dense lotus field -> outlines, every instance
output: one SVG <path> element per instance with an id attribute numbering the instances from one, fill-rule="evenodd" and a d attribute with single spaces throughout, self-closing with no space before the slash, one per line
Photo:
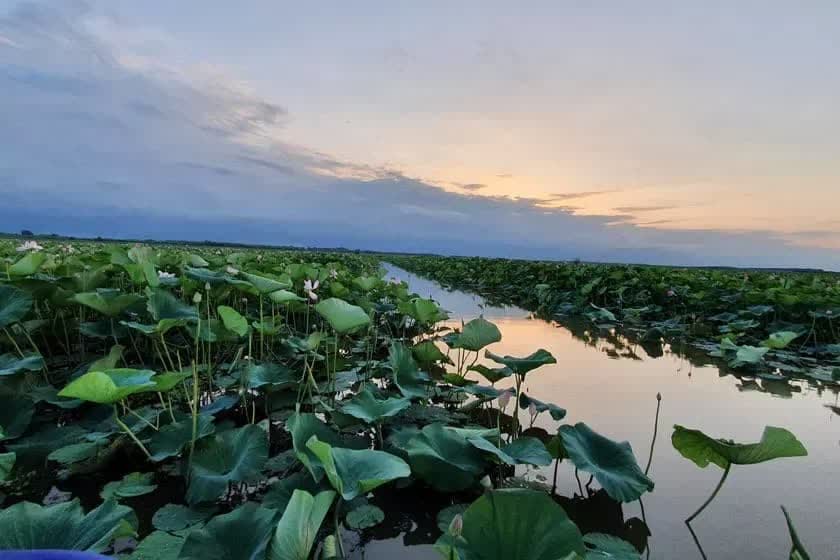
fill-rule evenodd
<path id="1" fill-rule="evenodd" d="M 788 379 L 804 379 L 812 383 L 840 387 L 840 277 L 839 273 L 655 267 L 651 266 L 422 256 L 389 256 L 388 260 L 405 269 L 435 280 L 446 286 L 477 292 L 493 301 L 516 304 L 562 323 L 583 321 L 592 328 L 603 331 L 616 329 L 635 342 L 654 347 L 666 342 L 677 348 L 691 347 L 718 361 L 727 369 L 746 372 L 770 381 L 783 382 Z"/>
<path id="2" fill-rule="evenodd" d="M 67 549 L 92 551 L 134 559 L 270 559 L 343 558 L 372 531 L 403 510 L 434 519 L 433 529 L 421 539 L 433 544 L 443 558 L 524 560 L 639 558 L 646 545 L 607 531 L 586 531 L 563 507 L 571 498 L 555 495 L 555 481 L 528 476 L 533 469 L 570 461 L 585 481 L 580 495 L 598 492 L 618 504 L 640 500 L 655 487 L 628 444 L 607 439 L 583 423 L 563 424 L 566 403 L 546 403 L 525 392 L 528 380 L 556 358 L 541 348 L 526 356 L 499 356 L 485 349 L 502 337 L 496 325 L 479 317 L 454 329 L 444 326 L 447 315 L 434 301 L 409 293 L 406 285 L 383 278 L 378 259 L 355 254 L 6 240 L 0 248 L 0 549 Z M 398 261 L 408 268 L 485 291 L 508 286 L 500 295 L 556 311 L 578 309 L 596 321 L 639 325 L 668 337 L 676 331 L 728 326 L 719 349 L 748 364 L 758 352 L 761 360 L 786 362 L 790 343 L 803 344 L 795 359 L 837 361 L 830 312 L 839 292 L 834 277 L 670 271 L 661 278 L 639 267 L 610 267 L 424 258 Z M 807 454 L 801 443 L 784 428 L 768 427 L 759 442 L 741 445 L 677 425 L 671 437 L 675 450 L 699 466 L 720 469 L 719 491 L 731 467 Z M 793 558 L 808 558 L 788 518 Z M 553 430 L 531 427 L 540 414 L 553 421 Z"/>

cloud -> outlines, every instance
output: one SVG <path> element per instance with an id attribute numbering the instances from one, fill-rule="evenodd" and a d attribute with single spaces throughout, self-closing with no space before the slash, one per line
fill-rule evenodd
<path id="1" fill-rule="evenodd" d="M 612 189 L 608 190 L 586 191 L 563 193 L 551 193 L 550 198 L 552 200 L 558 200 L 558 201 L 579 199 L 583 198 L 587 198 L 604 194 L 619 192 L 621 189 Z"/>
<path id="2" fill-rule="evenodd" d="M 641 205 L 637 206 L 624 206 L 613 208 L 614 211 L 624 214 L 631 214 L 642 213 L 677 209 L 680 206 L 672 205 Z"/>
<path id="3" fill-rule="evenodd" d="M 461 187 L 468 192 L 451 192 L 392 169 L 344 160 L 297 143 L 286 132 L 291 115 L 281 100 L 268 99 L 216 68 L 196 68 L 173 63 L 178 57 L 146 56 L 131 49 L 143 34 L 129 28 L 124 35 L 116 22 L 104 35 L 83 6 L 24 4 L 0 18 L 0 36 L 26 48 L 0 48 L 0 169 L 0 223 L 6 231 L 25 229 L 78 235 L 237 241 L 254 243 L 352 247 L 362 249 L 498 256 L 687 264 L 816 265 L 840 267 L 837 253 L 793 244 L 767 232 L 733 234 L 713 231 L 674 231 L 637 227 L 613 216 L 582 216 L 558 202 L 602 194 L 610 191 L 563 192 L 546 198 L 483 196 L 478 183 Z M 634 212 L 652 211 L 652 207 L 627 207 Z M 118 42 L 130 36 L 130 45 Z"/>
<path id="4" fill-rule="evenodd" d="M 468 184 L 457 184 L 456 186 L 461 189 L 473 192 L 488 188 L 488 185 L 480 183 L 470 183 Z"/>

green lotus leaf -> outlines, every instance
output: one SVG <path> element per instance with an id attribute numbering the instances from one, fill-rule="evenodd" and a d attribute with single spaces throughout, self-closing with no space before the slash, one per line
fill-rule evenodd
<path id="1" fill-rule="evenodd" d="M 385 452 L 367 449 L 357 450 L 335 447 L 319 440 L 317 436 L 312 436 L 307 443 L 307 447 L 318 457 L 331 484 L 345 500 L 351 500 L 393 480 L 410 476 L 411 471 L 408 465 L 400 458 Z"/>
<path id="2" fill-rule="evenodd" d="M 177 560 L 184 542 L 185 537 L 158 530 L 151 533 L 140 542 L 137 547 L 126 560 Z"/>
<path id="3" fill-rule="evenodd" d="M 448 319 L 448 314 L 444 311 L 432 300 L 416 297 L 406 301 L 400 302 L 398 306 L 399 312 L 409 316 L 419 323 L 424 324 L 432 324 Z"/>
<path id="4" fill-rule="evenodd" d="M 315 496 L 304 490 L 295 490 L 275 529 L 267 555 L 267 560 L 308 560 L 320 527 L 330 508 L 335 497 L 335 492 L 329 490 L 321 492 Z"/>
<path id="5" fill-rule="evenodd" d="M 184 447 L 192 441 L 192 421 L 190 417 L 181 421 L 168 424 L 163 426 L 151 437 L 148 447 L 153 461 L 161 461 L 180 454 Z M 216 431 L 212 416 L 205 414 L 198 414 L 196 440 L 212 435 Z"/>
<path id="6" fill-rule="evenodd" d="M 189 254 L 187 257 L 187 261 L 189 266 L 199 268 L 205 268 L 209 266 L 209 262 L 203 258 L 199 255 L 193 254 Z"/>
<path id="7" fill-rule="evenodd" d="M 394 382 L 397 387 L 404 396 L 408 398 L 425 398 L 427 394 L 428 375 L 418 370 L 417 366 L 412 357 L 411 352 L 406 346 L 398 342 L 393 342 L 389 349 L 389 363 L 392 370 Z"/>
<path id="8" fill-rule="evenodd" d="M 292 292 L 287 290 L 282 289 L 269 293 L 269 298 L 275 303 L 281 304 L 285 304 L 293 302 L 300 302 L 305 301 L 305 298 L 301 297 L 296 294 Z"/>
<path id="9" fill-rule="evenodd" d="M 156 289 L 150 294 L 147 304 L 147 310 L 155 321 L 157 321 L 157 330 L 161 333 L 165 333 L 172 328 L 194 323 L 198 321 L 199 317 L 198 312 L 195 307 L 184 302 L 165 289 Z"/>
<path id="10" fill-rule="evenodd" d="M 153 381 L 155 385 L 154 391 L 164 393 L 170 391 L 176 387 L 186 379 L 190 378 L 192 376 L 192 372 L 188 371 L 184 371 L 180 372 L 165 372 L 154 376 Z"/>
<path id="11" fill-rule="evenodd" d="M 215 511 L 215 507 L 195 508 L 190 508 L 183 505 L 170 503 L 165 505 L 156 511 L 152 519 L 152 524 L 157 530 L 172 532 L 178 531 L 201 524 L 210 518 Z"/>
<path id="12" fill-rule="evenodd" d="M 130 498 L 152 493 L 158 486 L 152 483 L 155 473 L 146 473 L 134 472 L 124 476 L 121 480 L 110 482 L 105 485 L 99 494 L 103 500 L 126 498 Z"/>
<path id="13" fill-rule="evenodd" d="M 310 473 L 315 481 L 320 481 L 324 475 L 324 468 L 320 458 L 306 446 L 311 437 L 316 436 L 321 441 L 336 446 L 339 442 L 338 435 L 315 415 L 310 413 L 295 413 L 287 422 L 287 429 L 292 435 L 293 448 L 298 458 Z"/>
<path id="14" fill-rule="evenodd" d="M 406 455 L 414 475 L 436 489 L 445 492 L 459 491 L 469 488 L 475 484 L 479 476 L 484 470 L 486 463 L 481 452 L 469 442 L 466 436 L 439 423 L 426 425 L 418 432 L 411 434 L 406 441 L 396 444 Z"/>
<path id="15" fill-rule="evenodd" d="M 86 372 L 95 371 L 103 371 L 116 368 L 119 361 L 123 357 L 124 346 L 115 343 L 110 349 L 107 355 L 94 361 L 87 367 Z"/>
<path id="16" fill-rule="evenodd" d="M 112 538 L 125 522 L 136 525 L 136 520 L 133 510 L 112 500 L 107 501 L 85 515 L 78 499 L 47 507 L 29 502 L 21 502 L 0 511 L 0 550 L 69 550 L 101 552 L 109 546 Z"/>
<path id="17" fill-rule="evenodd" d="M 66 465 L 82 462 L 97 456 L 102 446 L 99 442 L 81 442 L 64 446 L 50 453 L 47 458 L 50 460 Z"/>
<path id="18" fill-rule="evenodd" d="M 387 398 L 382 400 L 375 398 L 369 389 L 365 389 L 351 399 L 345 402 L 341 408 L 342 412 L 370 424 L 378 423 L 385 418 L 394 416 L 403 410 L 409 407 L 411 403 L 409 398 Z"/>
<path id="19" fill-rule="evenodd" d="M 356 530 L 364 530 L 375 526 L 385 520 L 385 514 L 380 508 L 370 504 L 364 504 L 348 512 L 345 518 L 345 523 L 348 528 Z"/>
<path id="20" fill-rule="evenodd" d="M 274 511 L 263 508 L 252 502 L 248 502 L 228 513 L 212 518 L 203 528 L 194 530 L 189 533 L 181 549 L 179 558 L 183 560 L 265 560 L 266 550 L 274 522 Z"/>
<path id="21" fill-rule="evenodd" d="M 497 389 L 493 387 L 474 384 L 466 384 L 461 390 L 467 393 L 475 395 L 483 399 L 488 400 L 496 399 L 505 391 Z"/>
<path id="22" fill-rule="evenodd" d="M 248 273 L 246 272 L 240 272 L 239 276 L 247 281 L 257 289 L 260 294 L 269 294 L 276 291 L 288 289 L 292 287 L 292 283 L 289 281 L 284 281 Z"/>
<path id="23" fill-rule="evenodd" d="M 470 371 L 474 371 L 480 374 L 492 384 L 493 384 L 500 380 L 513 375 L 513 371 L 509 368 L 505 367 L 497 368 L 490 368 L 481 364 L 476 364 L 469 368 Z"/>
<path id="24" fill-rule="evenodd" d="M 88 434 L 86 430 L 76 425 L 68 425 L 66 426 L 48 426 L 15 442 L 5 444 L 8 450 L 17 453 L 19 459 L 26 458 L 27 462 L 32 461 L 42 460 L 52 451 L 72 443 L 77 443 Z M 9 433 L 9 426 L 3 423 L 2 415 L 9 413 L 0 406 L 0 424 L 5 426 L 7 433 L 7 440 L 11 437 Z M 31 402 L 16 399 L 20 402 L 27 402 L 28 406 L 32 406 Z"/>
<path id="25" fill-rule="evenodd" d="M 370 324 L 371 320 L 368 314 L 360 307 L 351 304 L 343 300 L 336 298 L 329 298 L 322 301 L 315 306 L 316 311 L 327 321 L 337 333 L 343 334 L 357 330 Z"/>
<path id="26" fill-rule="evenodd" d="M 459 348 L 471 351 L 479 351 L 485 347 L 501 340 L 502 336 L 497 326 L 482 317 L 478 317 L 468 322 L 462 327 L 461 331 L 448 339 L 447 343 L 453 348 Z"/>
<path id="27" fill-rule="evenodd" d="M 626 541 L 615 536 L 601 533 L 588 533 L 582 538 L 587 549 L 585 560 L 640 560 L 641 556 L 634 546 Z"/>
<path id="28" fill-rule="evenodd" d="M 47 259 L 47 254 L 43 252 L 31 252 L 24 256 L 8 268 L 7 271 L 10 276 L 29 276 L 35 274 L 44 264 Z"/>
<path id="29" fill-rule="evenodd" d="M 242 337 L 246 336 L 249 330 L 248 320 L 237 311 L 231 307 L 222 305 L 217 308 L 218 313 L 226 329 Z"/>
<path id="30" fill-rule="evenodd" d="M 142 297 L 136 294 L 124 293 L 117 289 L 108 289 L 100 288 L 93 292 L 88 292 L 75 294 L 72 299 L 78 303 L 109 317 L 115 317 L 128 308 L 143 300 Z"/>
<path id="31" fill-rule="evenodd" d="M 725 440 L 711 438 L 700 431 L 676 425 L 672 437 L 672 445 L 683 456 L 702 468 L 712 463 L 724 469 L 730 464 L 743 465 L 760 463 L 778 458 L 806 456 L 807 450 L 792 433 L 783 428 L 766 426 L 760 441 L 756 443 L 740 444 Z"/>
<path id="32" fill-rule="evenodd" d="M 200 320 L 200 323 L 187 325 L 186 328 L 190 335 L 194 339 L 198 338 L 204 342 L 235 342 L 239 340 L 238 335 L 227 330 L 221 320 L 218 319 Z"/>
<path id="33" fill-rule="evenodd" d="M 16 453 L 12 452 L 7 452 L 5 453 L 0 453 L 0 483 L 1 483 L 7 480 L 13 469 L 16 461 Z"/>
<path id="34" fill-rule="evenodd" d="M 380 278 L 373 276 L 361 276 L 353 279 L 353 284 L 357 287 L 363 292 L 370 292 L 381 282 Z"/>
<path id="35" fill-rule="evenodd" d="M 280 364 L 270 363 L 258 364 L 250 363 L 244 368 L 243 377 L 243 382 L 247 387 L 252 389 L 267 386 L 291 386 L 296 385 L 299 381 L 298 376 L 291 370 L 285 366 Z"/>
<path id="36" fill-rule="evenodd" d="M 556 560 L 584 555 L 586 549 L 580 532 L 561 507 L 554 502 L 546 493 L 527 489 L 504 489 L 487 492 L 469 506 L 463 514 L 463 529 L 460 537 L 438 540 L 437 550 L 447 550 L 454 548 L 460 558 L 488 560 Z"/>
<path id="37" fill-rule="evenodd" d="M 186 496 L 188 503 L 193 504 L 215 500 L 225 492 L 230 482 L 249 482 L 259 478 L 262 468 L 268 457 L 268 444 L 265 430 L 259 426 L 251 424 L 241 428 L 229 430 L 215 436 L 202 439 L 196 445 L 195 453 L 191 464 L 189 485 Z"/>
<path id="38" fill-rule="evenodd" d="M 14 439 L 19 437 L 25 433 L 31 422 L 35 409 L 32 401 L 8 395 L 0 395 L 0 427 L 2 427 L 0 437 L 0 441 Z"/>
<path id="39" fill-rule="evenodd" d="M 44 366 L 44 362 L 43 357 L 39 354 L 30 353 L 21 358 L 18 357 L 14 354 L 9 353 L 0 355 L 0 377 L 13 375 L 25 371 L 40 371 Z"/>
<path id="40" fill-rule="evenodd" d="M 155 387 L 155 383 L 152 379 L 156 372 L 149 370 L 141 370 L 122 368 L 103 371 L 97 371 L 89 372 L 74 380 L 57 394 L 62 397 L 69 397 L 102 404 L 113 404 L 133 394 L 150 390 Z"/>
<path id="41" fill-rule="evenodd" d="M 773 349 L 784 349 L 794 340 L 799 337 L 803 333 L 791 331 L 778 331 L 770 334 L 768 338 L 761 344 L 764 346 Z"/>
<path id="42" fill-rule="evenodd" d="M 271 484 L 261 503 L 263 507 L 276 510 L 281 512 L 285 510 L 292 497 L 295 490 L 304 490 L 312 494 L 316 494 L 323 490 L 328 490 L 330 487 L 328 482 L 324 480 L 316 481 L 307 471 L 299 471 L 290 475 Z"/>
<path id="43" fill-rule="evenodd" d="M 531 397 L 524 393 L 519 395 L 519 405 L 521 409 L 528 409 L 533 404 L 538 412 L 544 412 L 548 411 L 553 420 L 560 421 L 566 416 L 567 411 L 560 407 L 551 403 L 546 403 Z"/>
<path id="44" fill-rule="evenodd" d="M 15 287 L 4 284 L 0 284 L 0 328 L 4 328 L 10 325 L 21 321 L 31 309 L 33 304 L 32 296 L 28 293 Z"/>
<path id="45" fill-rule="evenodd" d="M 559 428 L 565 450 L 569 458 L 578 469 L 591 473 L 610 497 L 621 502 L 629 502 L 637 500 L 645 491 L 653 491 L 654 482 L 644 474 L 637 463 L 629 442 L 616 442 L 591 430 L 586 424 L 581 422 L 573 426 L 565 425 Z"/>
<path id="46" fill-rule="evenodd" d="M 551 464 L 553 460 L 542 441 L 534 437 L 522 436 L 512 442 L 502 447 L 502 451 L 514 459 L 515 464 L 527 464 L 537 466 L 547 466 Z"/>
<path id="47" fill-rule="evenodd" d="M 421 364 L 431 364 L 436 362 L 451 363 L 451 361 L 447 355 L 442 352 L 435 342 L 427 340 L 412 347 L 411 351 L 414 358 Z"/>
<path id="48" fill-rule="evenodd" d="M 519 376 L 524 376 L 529 372 L 544 365 L 556 363 L 556 359 L 547 351 L 542 348 L 525 357 L 521 358 L 506 355 L 500 356 L 489 351 L 485 351 L 485 356 L 495 362 L 505 366 Z"/>

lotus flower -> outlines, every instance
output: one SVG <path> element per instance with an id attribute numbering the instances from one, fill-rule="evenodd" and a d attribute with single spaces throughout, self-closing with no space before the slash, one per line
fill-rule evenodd
<path id="1" fill-rule="evenodd" d="M 676 294 L 674 290 L 673 289 L 669 289 L 666 293 L 667 296 L 670 297 L 674 297 Z"/>
<path id="2" fill-rule="evenodd" d="M 202 299 L 202 295 L 201 292 L 196 291 L 193 297 L 193 301 L 196 305 L 197 304 L 201 303 Z"/>
<path id="3" fill-rule="evenodd" d="M 162 271 L 158 271 L 158 276 L 160 280 L 173 279 L 177 276 L 173 273 L 168 272 L 164 271 L 160 270 Z"/>
<path id="4" fill-rule="evenodd" d="M 457 537 L 461 536 L 463 529 L 463 518 L 461 514 L 456 514 L 453 518 L 449 525 L 448 530 L 449 534 L 453 536 Z"/>
<path id="5" fill-rule="evenodd" d="M 237 269 L 231 266 L 227 266 L 225 270 L 226 270 L 227 274 L 234 276 L 238 275 L 240 271 Z"/>
<path id="6" fill-rule="evenodd" d="M 390 283 L 396 285 L 400 284 L 401 282 L 396 277 L 392 277 L 391 279 L 390 277 Z"/>
<path id="7" fill-rule="evenodd" d="M 68 244 L 62 246 L 62 251 L 68 254 L 72 254 L 76 251 L 74 247 L 70 244 Z"/>
<path id="8" fill-rule="evenodd" d="M 498 400 L 498 404 L 503 411 L 507 406 L 509 404 L 510 400 L 513 395 L 513 391 L 509 390 L 506 390 L 499 395 Z"/>
<path id="9" fill-rule="evenodd" d="M 331 269 L 329 274 L 330 278 L 334 280 L 338 278 L 338 273 L 335 269 Z"/>
<path id="10" fill-rule="evenodd" d="M 44 247 L 40 245 L 35 241 L 25 241 L 24 243 L 16 248 L 16 252 L 26 252 L 31 251 L 36 252 L 44 249 Z"/>
<path id="11" fill-rule="evenodd" d="M 304 291 L 309 298 L 313 301 L 318 301 L 318 295 L 314 292 L 319 286 L 319 281 L 315 279 L 314 284 L 311 280 L 307 279 L 304 283 Z"/>
<path id="12" fill-rule="evenodd" d="M 538 414 L 538 411 L 536 406 L 534 402 L 531 402 L 528 408 L 530 416 L 535 419 Z"/>

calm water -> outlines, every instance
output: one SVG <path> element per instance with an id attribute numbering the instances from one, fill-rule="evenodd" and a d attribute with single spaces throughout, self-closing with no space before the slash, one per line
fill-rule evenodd
<path id="1" fill-rule="evenodd" d="M 443 289 L 437 284 L 389 265 L 389 275 L 407 281 L 412 290 L 425 297 L 431 296 L 456 319 L 468 320 L 480 314 L 498 325 L 503 335 L 502 341 L 489 347 L 493 352 L 523 356 L 541 347 L 553 353 L 559 363 L 530 373 L 525 387 L 532 396 L 568 408 L 567 423 L 584 421 L 594 429 L 616 440 L 629 440 L 640 464 L 645 465 L 651 441 L 657 391 L 663 396 L 658 435 L 650 475 L 656 483 L 655 491 L 642 497 L 650 533 L 650 557 L 658 559 L 702 558 L 683 520 L 705 500 L 722 473 L 714 465 L 701 470 L 672 449 L 670 437 L 674 423 L 702 430 L 711 435 L 743 441 L 758 441 L 765 425 L 783 426 L 795 433 L 809 451 L 809 457 L 784 459 L 758 465 L 734 467 L 717 499 L 692 524 L 708 559 L 787 558 L 790 545 L 780 504 L 786 505 L 812 558 L 837 559 L 840 553 L 840 418 L 824 405 L 837 405 L 837 394 L 804 385 L 777 387 L 724 374 L 713 366 L 697 366 L 666 348 L 663 355 L 654 359 L 640 347 L 625 346 L 620 339 L 580 338 L 565 328 L 530 316 L 526 311 L 513 307 L 487 307 L 479 296 Z M 429 545 L 405 546 L 406 535 L 372 541 L 357 549 L 357 558 L 437 558 Z M 558 492 L 569 497 L 578 490 L 573 471 L 565 461 L 558 474 Z M 624 520 L 642 516 L 637 503 L 623 505 Z M 557 425 L 544 413 L 536 424 L 553 431 Z M 545 476 L 550 482 L 552 474 L 548 468 L 541 472 L 529 471 L 528 477 Z M 407 531 L 418 529 L 414 523 Z"/>

